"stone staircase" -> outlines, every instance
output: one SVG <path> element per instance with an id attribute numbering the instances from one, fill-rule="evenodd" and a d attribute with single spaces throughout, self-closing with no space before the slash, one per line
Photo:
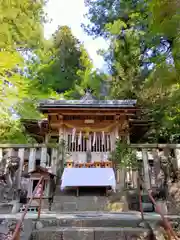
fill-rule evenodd
<path id="1" fill-rule="evenodd" d="M 142 223 L 140 215 L 137 215 L 137 213 L 121 213 L 117 214 L 91 213 L 77 213 L 70 215 L 66 214 L 65 217 L 61 216 L 60 218 L 57 217 L 53 219 L 44 218 L 37 222 L 36 223 L 31 235 L 28 240 L 61 240 L 59 239 L 68 240 L 104 240 L 108 239 L 119 240 L 151 239 L 147 237 L 152 233 L 153 229 L 158 239 L 167 239 L 163 237 L 164 231 L 158 227 L 159 217 L 154 217 L 154 218 L 150 215 L 146 216 L 147 222 Z M 146 223 L 149 222 L 150 224 Z"/>
<path id="2" fill-rule="evenodd" d="M 100 195 L 99 192 L 93 193 L 95 194 L 89 193 L 83 193 L 81 194 L 77 197 L 74 192 L 61 192 L 58 187 L 55 194 L 54 199 L 51 210 L 55 212 L 64 212 L 85 211 L 121 211 L 128 211 L 127 201 L 126 197 L 124 193 L 112 193 L 108 196 L 105 196 L 105 193 Z M 48 201 L 44 199 L 43 204 L 43 209 L 48 209 Z"/>
<path id="3" fill-rule="evenodd" d="M 66 240 L 97 240 L 104 239 L 122 240 L 133 239 L 153 239 L 146 236 L 150 235 L 153 230 L 157 236 L 157 239 L 167 239 L 163 237 L 160 238 L 159 236 L 164 234 L 164 230 L 159 227 L 160 216 L 156 214 L 149 213 L 145 214 L 145 222 L 142 222 L 140 214 L 136 212 L 113 213 L 93 212 L 80 213 L 76 212 L 76 213 L 67 214 L 47 213 L 42 213 L 39 221 L 36 214 L 32 214 L 28 213 L 24 221 L 22 226 L 22 230 L 20 240 Z M 0 239 L 6 240 L 7 236 L 5 239 L 1 238 L 2 233 L 5 237 L 9 229 L 14 229 L 15 226 L 21 214 L 15 215 L 9 215 L 5 214 L 3 218 L 2 214 L 0 217 Z M 169 216 L 169 218 L 177 233 L 180 228 L 180 216 Z"/>
<path id="4" fill-rule="evenodd" d="M 36 229 L 33 231 L 29 240 L 57 240 L 61 239 L 66 240 L 96 240 L 104 239 L 102 240 L 109 239 L 117 240 L 126 239 L 139 239 L 140 236 L 147 236 L 150 230 L 143 227 L 138 227 L 141 220 L 134 215 L 134 218 L 129 219 L 129 217 L 125 215 L 121 215 L 121 217 L 108 214 L 105 215 L 100 213 L 77 213 L 69 218 L 53 219 L 43 219 L 36 223 Z"/>
<path id="5" fill-rule="evenodd" d="M 36 231 L 33 232 L 31 237 L 30 240 L 45 240 L 43 239 L 50 240 L 62 240 L 60 239 L 67 240 L 107 240 L 105 239 L 112 240 L 125 240 L 146 239 L 149 233 L 149 229 L 137 228 L 120 228 L 122 227 L 113 228 L 107 227 L 106 229 L 104 228 L 100 228 L 96 227 L 92 228 L 73 228 L 67 227 L 69 228 L 47 228 L 42 230 Z"/>

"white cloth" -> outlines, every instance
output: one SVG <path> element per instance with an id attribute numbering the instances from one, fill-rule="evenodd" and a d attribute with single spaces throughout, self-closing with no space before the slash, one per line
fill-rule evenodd
<path id="1" fill-rule="evenodd" d="M 81 145 L 82 137 L 82 132 L 80 130 L 78 141 L 78 145 Z"/>
<path id="2" fill-rule="evenodd" d="M 99 187 L 106 187 L 110 186 L 115 192 L 116 187 L 116 183 L 114 171 L 112 168 L 65 168 L 61 179 L 61 189 L 63 189 L 67 187 L 86 187 L 90 186 Z"/>
<path id="3" fill-rule="evenodd" d="M 75 142 L 76 130 L 77 129 L 73 128 L 72 133 L 72 143 Z"/>

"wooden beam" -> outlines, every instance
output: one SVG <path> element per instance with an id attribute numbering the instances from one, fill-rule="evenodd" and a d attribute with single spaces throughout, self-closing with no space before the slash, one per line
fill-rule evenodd
<path id="1" fill-rule="evenodd" d="M 162 149 L 167 148 L 176 149 L 180 149 L 180 144 L 161 144 L 155 143 L 157 144 L 130 144 L 129 147 L 134 148 L 150 148 L 150 149 L 154 148 L 158 148 Z M 11 148 L 15 149 L 22 148 L 35 148 L 48 147 L 48 145 L 48 144 L 0 144 L 0 148 Z M 51 144 L 49 144 L 49 145 L 51 148 Z"/>
<path id="2" fill-rule="evenodd" d="M 79 108 L 75 109 L 69 108 L 65 108 L 61 109 L 57 108 L 58 109 L 47 109 L 47 113 L 53 115 L 55 115 L 55 113 L 63 114 L 70 113 L 75 113 L 80 114 L 84 112 L 86 113 L 93 112 L 96 114 L 97 113 L 103 113 L 101 112 L 107 113 L 109 112 L 115 114 L 121 112 L 125 113 L 126 114 L 130 112 L 134 112 L 134 114 L 137 110 L 138 109 L 130 108 L 126 109 L 124 108 L 118 109 L 120 108 Z"/>
<path id="3" fill-rule="evenodd" d="M 150 149 L 154 148 L 158 148 L 162 149 L 167 148 L 174 149 L 178 148 L 178 149 L 180 148 L 180 144 L 160 144 L 156 143 L 158 144 L 131 144 L 130 147 L 135 148 L 150 148 Z"/>

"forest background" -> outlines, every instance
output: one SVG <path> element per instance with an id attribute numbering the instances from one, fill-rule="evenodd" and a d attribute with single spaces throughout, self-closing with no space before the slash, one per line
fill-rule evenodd
<path id="1" fill-rule="evenodd" d="M 44 38 L 44 24 L 49 20 L 44 8 L 47 1 L 14 0 L 10 1 L 2 0 L 0 7 L 0 97 L 0 143 L 26 143 L 34 141 L 25 131 L 21 122 L 22 119 L 36 119 L 40 120 L 44 117 L 36 109 L 39 100 L 48 98 L 59 99 L 77 99 L 84 94 L 84 89 L 90 87 L 99 99 L 137 99 L 138 106 L 142 108 L 141 119 L 153 121 L 153 126 L 140 142 L 179 142 L 180 138 L 180 2 L 176 0 L 100 0 L 85 0 L 88 10 L 87 17 L 90 23 L 85 26 L 82 22 L 82 27 L 87 34 L 96 37 L 101 36 L 109 42 L 109 47 L 107 51 L 98 50 L 103 57 L 108 67 L 108 72 L 104 72 L 94 68 L 93 64 L 83 44 L 72 33 L 71 29 L 67 26 L 60 26 L 48 40 Z"/>

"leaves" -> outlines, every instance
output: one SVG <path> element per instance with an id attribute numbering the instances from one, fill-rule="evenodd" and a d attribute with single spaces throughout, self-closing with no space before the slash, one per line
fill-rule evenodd
<path id="1" fill-rule="evenodd" d="M 26 110 L 26 118 L 27 116 L 27 109 L 32 113 L 32 108 L 30 109 L 24 100 L 28 98 L 32 99 L 31 93 L 35 90 L 32 87 L 32 81 L 27 77 L 25 56 L 27 58 L 27 51 L 32 54 L 34 49 L 39 47 L 42 41 L 42 19 L 44 16 L 43 7 L 44 1 L 38 1 L 21 0 L 23 1 L 15 0 L 9 1 L 5 0 L 0 2 L 0 21 L 1 25 L 0 34 L 0 109 L 1 113 L 0 120 L 0 142 L 19 143 L 28 142 L 31 138 L 25 133 L 17 115 Z"/>
<path id="2" fill-rule="evenodd" d="M 136 152 L 133 151 L 127 144 L 122 142 L 123 141 L 119 140 L 120 139 L 116 140 L 115 150 L 111 153 L 111 158 L 113 162 L 117 165 L 121 165 L 119 166 L 121 167 L 136 169 L 138 166 L 138 160 L 136 156 Z"/>
<path id="3" fill-rule="evenodd" d="M 141 1 L 125 0 L 120 1 L 112 0 L 107 1 L 103 0 L 89 0 L 87 3 L 88 11 L 87 16 L 91 23 L 85 27 L 87 32 L 91 35 L 97 36 L 102 35 L 111 43 L 108 51 L 103 53 L 105 59 L 109 66 L 110 72 L 112 75 L 111 90 L 110 94 L 112 99 L 116 98 L 119 99 L 136 98 L 143 111 L 143 118 L 152 120 L 156 123 L 153 129 L 150 133 L 149 138 L 145 140 L 169 142 L 176 142 L 180 140 L 179 135 L 180 129 L 179 108 L 180 96 L 179 94 L 180 72 L 180 8 L 179 1 L 174 0 L 170 1 L 154 0 L 150 1 L 144 0 Z"/>

